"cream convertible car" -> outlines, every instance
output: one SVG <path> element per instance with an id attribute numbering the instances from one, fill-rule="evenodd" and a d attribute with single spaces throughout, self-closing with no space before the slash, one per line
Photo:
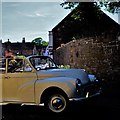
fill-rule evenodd
<path id="1" fill-rule="evenodd" d="M 56 113 L 59 113 L 65 110 L 69 103 L 69 101 L 76 101 L 86 99 L 100 94 L 101 92 L 101 87 L 99 83 L 99 82 L 94 75 L 87 74 L 84 70 L 80 69 L 62 69 L 57 67 L 57 66 L 50 57 L 42 56 L 30 56 L 24 59 L 13 59 L 15 60 L 1 58 L 0 61 L 0 73 L 2 77 L 2 79 L 0 79 L 0 83 L 2 90 L 2 92 L 0 92 L 0 103 L 5 104 L 11 103 L 15 104 L 30 105 L 44 105 L 49 110 Z"/>

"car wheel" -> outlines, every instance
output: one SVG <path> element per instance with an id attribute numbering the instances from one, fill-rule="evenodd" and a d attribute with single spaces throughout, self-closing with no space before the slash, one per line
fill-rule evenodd
<path id="1" fill-rule="evenodd" d="M 62 112 L 66 109 L 67 105 L 67 100 L 63 95 L 59 94 L 53 94 L 55 95 L 50 95 L 46 104 L 45 105 L 47 106 L 48 110 L 52 111 L 53 112 L 58 113 Z"/>

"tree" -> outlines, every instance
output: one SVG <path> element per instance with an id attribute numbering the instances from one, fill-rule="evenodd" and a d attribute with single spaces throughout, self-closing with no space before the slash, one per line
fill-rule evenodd
<path id="1" fill-rule="evenodd" d="M 70 9 L 74 12 L 72 16 L 75 20 L 80 20 L 78 21 L 86 20 L 91 17 L 91 19 L 93 15 L 98 15 L 95 17 L 98 17 L 99 19 L 99 17 L 102 13 L 100 10 L 100 9 L 96 4 L 95 2 L 65 2 L 60 5 L 63 7 L 65 8 L 63 9 Z"/>
<path id="2" fill-rule="evenodd" d="M 39 38 L 34 38 L 36 39 L 32 40 L 32 42 L 34 45 L 42 47 L 43 46 L 48 46 L 48 42 L 44 41 L 41 37 L 37 37 Z"/>
<path id="3" fill-rule="evenodd" d="M 96 12 L 99 19 L 100 14 L 102 14 L 102 12 L 100 12 L 100 7 L 104 7 L 103 6 L 107 9 L 106 10 L 112 13 L 114 13 L 119 12 L 120 8 L 120 1 L 118 2 L 109 2 L 106 0 L 101 0 L 99 3 L 95 2 L 64 2 L 60 4 L 64 9 L 69 9 L 74 10 L 74 13 L 72 17 L 74 17 L 74 19 L 79 19 L 80 21 L 85 18 L 83 17 L 86 16 L 91 16 L 86 14 L 88 13 L 83 12 L 86 10 L 87 11 L 91 10 L 89 11 L 91 11 L 95 10 L 93 11 Z"/>
<path id="4" fill-rule="evenodd" d="M 37 46 L 42 46 L 42 40 L 44 40 L 40 37 L 36 38 L 33 40 L 32 41 L 33 44 Z"/>
<path id="5" fill-rule="evenodd" d="M 48 46 L 48 42 L 44 41 L 42 41 L 42 45 L 44 46 Z"/>
<path id="6" fill-rule="evenodd" d="M 118 1 L 116 0 L 116 2 L 111 1 L 113 2 L 111 2 L 108 0 L 102 0 L 99 2 L 99 6 L 102 7 L 104 6 L 108 12 L 113 13 L 118 13 L 120 9 L 120 1 L 117 2 Z"/>
<path id="7" fill-rule="evenodd" d="M 78 40 L 79 38 L 88 37 L 95 37 L 93 38 L 100 37 L 105 37 L 111 29 L 111 25 L 112 21 L 111 18 L 109 21 L 109 16 L 108 18 L 106 14 L 100 9 L 100 4 L 99 4 L 95 2 L 65 2 L 60 5 L 66 9 L 71 9 L 72 11 L 68 16 L 69 19 L 65 20 L 68 21 L 64 23 L 64 29 L 61 28 L 62 33 L 61 36 L 63 35 L 63 36 L 67 37 L 67 39 L 61 38 L 64 43 L 67 43 L 67 40 L 72 40 L 72 38 Z M 67 30 L 67 34 L 65 33 Z M 117 3 L 116 5 L 118 5 Z M 107 19 L 108 21 L 106 21 Z M 116 7 L 117 9 L 117 6 Z M 65 24 L 66 23 L 68 24 Z"/>

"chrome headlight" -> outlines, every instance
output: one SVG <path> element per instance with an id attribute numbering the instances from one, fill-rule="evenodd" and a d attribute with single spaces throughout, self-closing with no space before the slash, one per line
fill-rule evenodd
<path id="1" fill-rule="evenodd" d="M 80 79 L 76 79 L 76 90 L 79 91 L 82 84 Z"/>
<path id="2" fill-rule="evenodd" d="M 95 75 L 89 74 L 88 75 L 88 76 L 91 82 L 93 82 L 97 81 L 97 79 Z"/>

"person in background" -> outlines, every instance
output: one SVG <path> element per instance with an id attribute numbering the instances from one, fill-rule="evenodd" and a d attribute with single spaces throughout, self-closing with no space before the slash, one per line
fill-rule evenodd
<path id="1" fill-rule="evenodd" d="M 45 56 L 49 56 L 49 51 L 47 46 L 46 49 L 44 53 L 42 54 Z"/>
<path id="2" fill-rule="evenodd" d="M 8 60 L 8 72 L 13 72 L 16 67 L 17 63 L 16 59 L 15 61 L 15 56 L 13 54 L 10 49 L 6 49 L 5 52 L 5 58 L 9 59 Z"/>
<path id="3" fill-rule="evenodd" d="M 5 58 L 14 58 L 14 56 L 10 49 L 6 49 L 5 52 Z"/>

